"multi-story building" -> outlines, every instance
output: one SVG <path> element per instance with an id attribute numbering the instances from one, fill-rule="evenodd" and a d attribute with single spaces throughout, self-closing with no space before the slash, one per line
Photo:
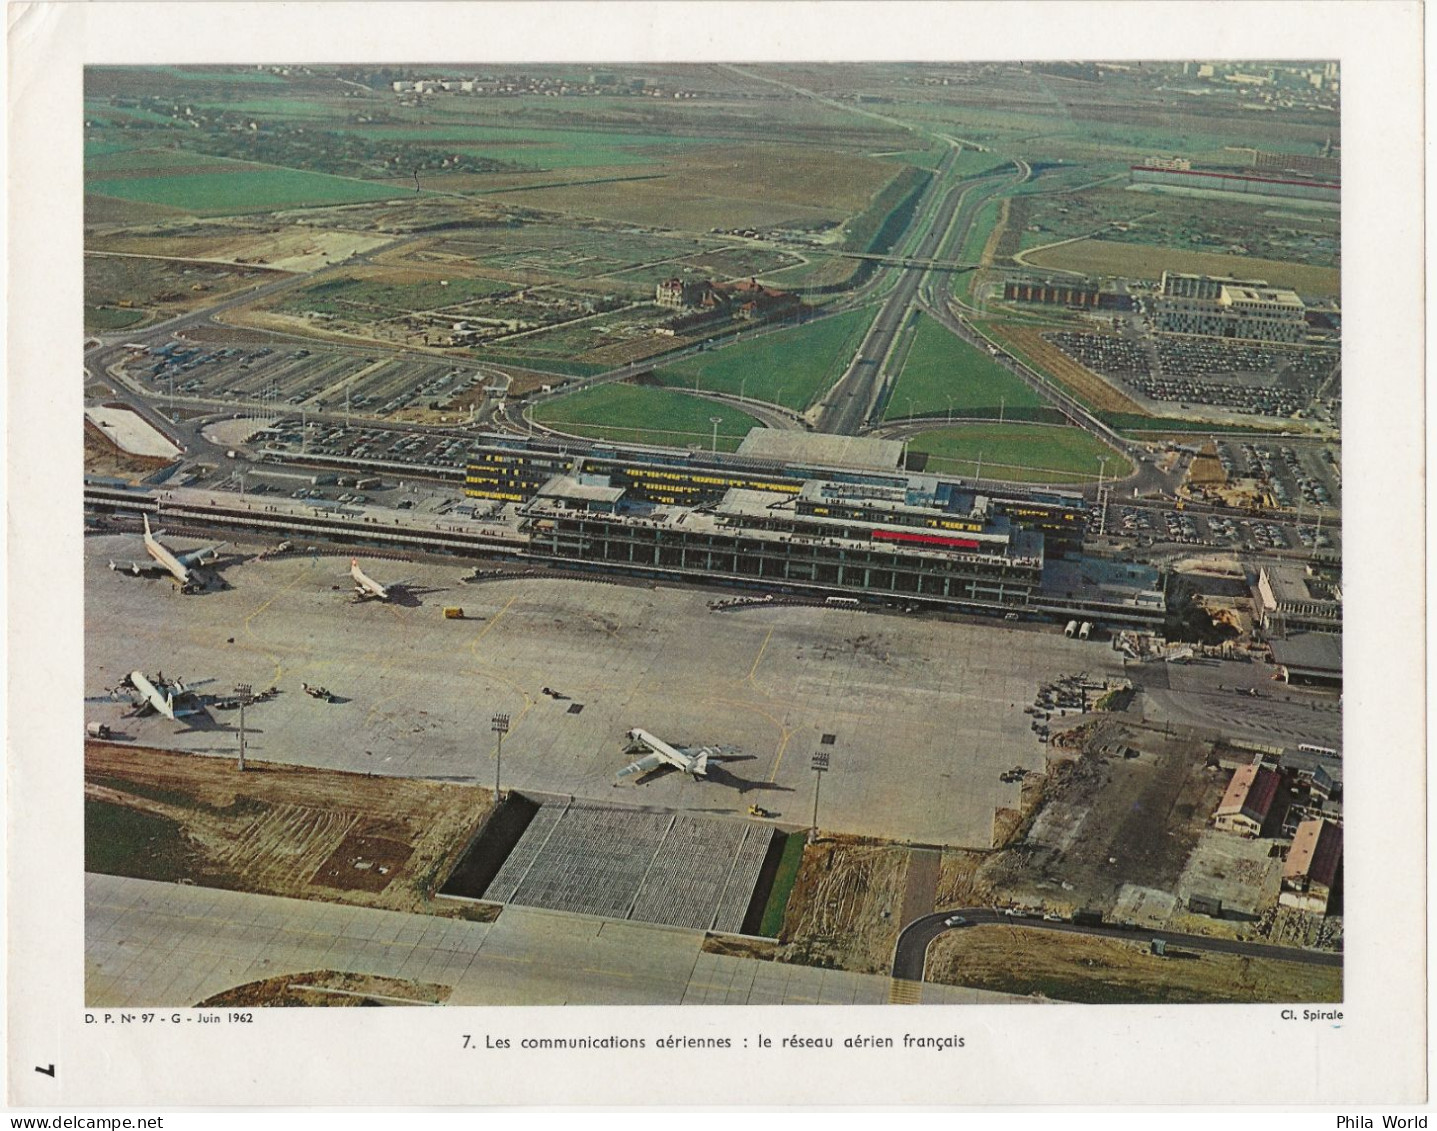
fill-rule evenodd
<path id="1" fill-rule="evenodd" d="M 528 556 L 539 561 L 656 576 L 678 577 L 848 599 L 899 600 L 942 607 L 1084 619 L 1126 627 L 1154 628 L 1163 621 L 1165 605 L 1156 570 L 1080 557 L 1088 510 L 1082 498 L 1057 492 L 986 494 L 959 480 L 906 471 L 899 442 L 756 430 L 735 455 L 543 440 L 498 439 L 479 450 L 468 467 L 466 491 L 472 496 L 519 503 Z"/>
<path id="2" fill-rule="evenodd" d="M 1188 275 L 1163 272 L 1161 293 L 1155 302 L 1156 328 L 1164 332 L 1249 340 L 1298 343 L 1306 339 L 1306 306 L 1295 292 L 1269 286 L 1265 281 Z"/>

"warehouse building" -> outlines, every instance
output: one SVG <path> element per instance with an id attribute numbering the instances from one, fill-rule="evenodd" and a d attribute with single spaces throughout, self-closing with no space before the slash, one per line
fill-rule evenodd
<path id="1" fill-rule="evenodd" d="M 1258 763 L 1238 767 L 1213 817 L 1214 825 L 1218 830 L 1238 833 L 1248 837 L 1260 836 L 1277 794 L 1282 779 L 1278 773 Z"/>
<path id="2" fill-rule="evenodd" d="M 1332 896 L 1340 881 L 1343 833 L 1342 826 L 1331 820 L 1318 818 L 1303 822 L 1297 829 L 1283 869 L 1279 902 L 1284 905 L 1320 914 L 1327 914 L 1332 908 Z"/>

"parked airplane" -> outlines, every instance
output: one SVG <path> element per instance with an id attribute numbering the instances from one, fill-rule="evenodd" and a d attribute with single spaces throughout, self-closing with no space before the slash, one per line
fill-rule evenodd
<path id="1" fill-rule="evenodd" d="M 166 681 L 162 674 L 152 680 L 139 670 L 130 672 L 119 688 L 133 691 L 137 713 L 144 714 L 155 712 L 173 720 L 203 712 L 203 705 L 192 689 L 177 679 Z"/>
<path id="2" fill-rule="evenodd" d="M 616 776 L 620 778 L 645 774 L 666 767 L 674 767 L 692 775 L 696 780 L 707 775 L 709 758 L 719 752 L 715 747 L 701 747 L 694 750 L 672 746 L 643 730 L 636 728 L 627 732 L 630 752 L 647 751 L 645 755 L 619 771 Z"/>
<path id="3" fill-rule="evenodd" d="M 390 587 L 380 584 L 365 574 L 360 567 L 357 559 L 352 558 L 350 574 L 355 584 L 354 588 L 358 600 L 362 601 L 374 596 L 383 602 L 391 599 Z"/>
<path id="4" fill-rule="evenodd" d="M 126 570 L 138 576 L 145 573 L 169 573 L 180 585 L 182 592 L 195 592 L 204 587 L 194 576 L 194 567 L 213 564 L 218 558 L 218 551 L 224 543 L 176 555 L 159 542 L 157 535 L 164 532 L 152 532 L 149 524 L 148 515 L 144 515 L 144 545 L 153 561 L 108 562 L 110 570 Z"/>

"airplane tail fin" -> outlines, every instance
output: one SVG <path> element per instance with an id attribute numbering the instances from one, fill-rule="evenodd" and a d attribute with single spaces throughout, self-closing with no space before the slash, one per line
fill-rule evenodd
<path id="1" fill-rule="evenodd" d="M 700 776 L 705 776 L 707 772 L 709 755 L 709 751 L 705 750 L 699 753 L 692 765 L 692 772 L 695 777 Z"/>

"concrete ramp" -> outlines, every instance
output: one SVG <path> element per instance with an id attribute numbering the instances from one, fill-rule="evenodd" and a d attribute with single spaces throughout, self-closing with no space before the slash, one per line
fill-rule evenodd
<path id="1" fill-rule="evenodd" d="M 606 806 L 588 802 L 544 804 L 484 893 L 485 900 L 703 930 L 740 932 L 774 834 L 772 827 L 752 823 Z"/>

